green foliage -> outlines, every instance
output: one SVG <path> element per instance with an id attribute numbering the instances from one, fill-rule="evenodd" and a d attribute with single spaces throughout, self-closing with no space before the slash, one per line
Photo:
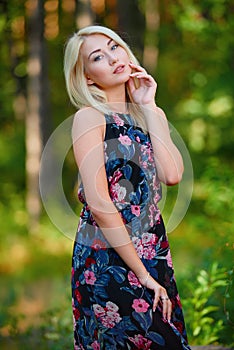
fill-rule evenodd
<path id="1" fill-rule="evenodd" d="M 219 268 L 217 262 L 214 262 L 211 267 L 209 273 L 205 270 L 200 271 L 197 277 L 196 284 L 192 281 L 187 282 L 186 291 L 187 298 L 183 302 L 186 312 L 186 319 L 189 333 L 190 333 L 192 343 L 197 344 L 195 345 L 214 344 L 220 340 L 220 335 L 224 328 L 224 320 L 220 317 L 222 313 L 221 307 L 217 305 L 217 294 L 220 288 L 223 290 L 227 285 L 227 275 L 224 268 Z"/>
<path id="2" fill-rule="evenodd" d="M 31 326 L 23 332 L 20 329 L 20 322 L 25 318 L 21 315 L 12 316 L 9 323 L 10 331 L 10 338 L 5 338 L 0 336 L 1 346 L 2 350 L 9 348 L 9 344 L 11 344 L 11 350 L 18 349 L 30 350 L 33 348 L 40 350 L 56 350 L 58 349 L 71 350 L 73 342 L 72 325 L 72 311 L 70 298 L 65 298 L 60 298 L 61 302 L 59 307 L 51 309 L 41 314 L 40 317 L 41 322 L 39 326 Z"/>

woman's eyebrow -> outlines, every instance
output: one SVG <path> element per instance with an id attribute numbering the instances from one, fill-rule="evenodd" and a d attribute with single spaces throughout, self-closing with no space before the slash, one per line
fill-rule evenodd
<path id="1" fill-rule="evenodd" d="M 97 49 L 93 51 L 89 54 L 88 59 L 89 59 L 92 54 L 96 53 L 101 51 L 101 49 Z"/>
<path id="2" fill-rule="evenodd" d="M 108 39 L 107 46 L 111 45 L 110 44 L 113 40 L 114 39 L 110 39 L 109 41 Z"/>
<path id="3" fill-rule="evenodd" d="M 96 53 L 101 51 L 101 49 L 97 49 L 93 51 L 89 54 L 88 59 L 89 59 L 92 54 Z M 109 39 L 107 43 L 107 46 L 111 45 L 110 44 L 113 40 L 114 39 Z"/>

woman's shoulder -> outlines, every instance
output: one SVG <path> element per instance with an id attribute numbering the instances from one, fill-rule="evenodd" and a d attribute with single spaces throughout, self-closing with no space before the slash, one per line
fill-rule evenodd
<path id="1" fill-rule="evenodd" d="M 75 113 L 73 121 L 72 132 L 81 133 L 97 128 L 103 129 L 105 125 L 105 118 L 103 113 L 92 107 L 84 107 L 86 108 L 82 108 Z"/>
<path id="2" fill-rule="evenodd" d="M 102 122 L 105 120 L 104 115 L 103 113 L 96 109 L 92 107 L 84 107 L 77 111 L 74 116 L 74 121 L 81 123 L 86 123 L 84 124 L 90 123 L 94 124 Z"/>

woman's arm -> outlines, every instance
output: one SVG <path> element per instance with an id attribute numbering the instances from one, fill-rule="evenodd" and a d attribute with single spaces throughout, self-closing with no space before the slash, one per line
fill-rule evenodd
<path id="1" fill-rule="evenodd" d="M 145 112 L 146 120 L 154 152 L 154 156 L 159 179 L 161 181 L 167 185 L 174 185 L 181 181 L 184 169 L 183 164 L 183 160 L 181 155 L 171 138 L 167 120 L 166 116 L 163 111 L 154 104 L 143 108 L 144 112 Z"/>
<path id="2" fill-rule="evenodd" d="M 131 93 L 133 101 L 141 107 L 144 114 L 151 139 L 154 152 L 154 154 L 159 180 L 168 185 L 175 185 L 181 180 L 184 168 L 183 167 L 183 160 L 180 153 L 174 144 L 170 136 L 170 133 L 166 116 L 162 110 L 155 105 L 155 97 L 157 85 L 153 77 L 148 74 L 147 73 L 144 68 L 130 63 L 131 68 L 133 68 L 135 72 L 131 74 L 128 83 Z M 136 88 L 133 78 L 139 79 L 139 87 Z"/>
<path id="3" fill-rule="evenodd" d="M 81 176 L 84 188 L 86 200 L 89 206 L 93 216 L 107 240 L 129 267 L 137 276 L 142 284 L 155 291 L 155 296 L 153 304 L 153 310 L 155 310 L 160 298 L 167 296 L 166 290 L 160 285 L 150 276 L 148 278 L 148 273 L 144 265 L 138 256 L 120 215 L 110 198 L 108 188 L 105 167 L 103 143 L 105 128 L 104 117 L 97 111 L 90 108 L 78 111 L 74 119 L 72 134 L 74 154 Z M 164 317 L 170 319 L 171 315 L 171 304 L 169 300 L 163 303 L 163 311 Z"/>

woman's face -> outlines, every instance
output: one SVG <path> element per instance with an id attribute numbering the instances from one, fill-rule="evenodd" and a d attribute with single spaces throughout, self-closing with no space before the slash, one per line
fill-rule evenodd
<path id="1" fill-rule="evenodd" d="M 102 34 L 94 34 L 86 37 L 81 49 L 82 58 L 84 63 L 85 73 L 88 85 L 92 85 L 94 84 L 98 86 L 103 90 L 106 91 L 119 85 L 125 84 L 129 79 L 129 74 L 131 73 L 131 69 L 129 66 L 129 57 L 127 53 L 124 48 L 119 45 L 113 40 L 106 36 Z"/>

